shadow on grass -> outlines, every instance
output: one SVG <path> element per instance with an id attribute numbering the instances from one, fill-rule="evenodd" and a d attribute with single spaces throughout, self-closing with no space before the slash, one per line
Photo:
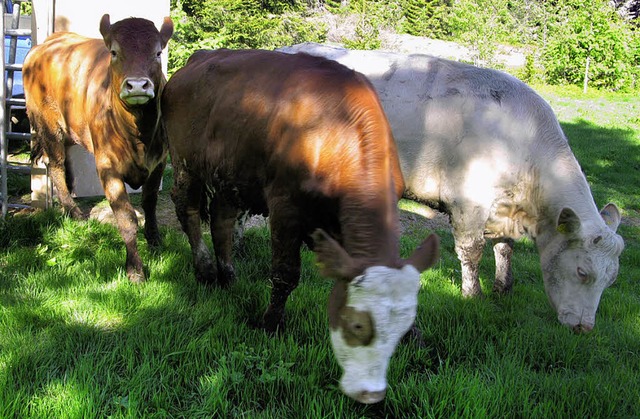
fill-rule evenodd
<path id="1" fill-rule="evenodd" d="M 631 129 L 609 128 L 602 127 L 585 120 L 579 120 L 575 122 L 563 122 L 561 125 L 568 139 L 571 147 L 584 172 L 591 187 L 595 200 L 600 208 L 608 202 L 615 202 L 627 210 L 631 210 L 636 212 L 640 210 L 640 200 L 638 199 L 637 188 L 640 183 L 640 142 L 635 131 Z"/>

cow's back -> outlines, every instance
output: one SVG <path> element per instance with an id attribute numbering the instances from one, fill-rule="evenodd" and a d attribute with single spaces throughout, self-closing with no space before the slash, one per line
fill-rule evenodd
<path id="1" fill-rule="evenodd" d="M 306 55 L 287 56 L 286 66 L 276 57 L 284 54 L 255 50 L 239 51 L 217 50 L 196 52 L 184 68 L 175 73 L 163 94 L 163 119 L 174 121 L 169 126 L 168 138 L 189 138 L 189 141 L 177 141 L 170 145 L 177 155 L 192 156 L 188 170 L 204 173 L 213 166 L 220 181 L 231 180 L 249 195 L 261 194 L 266 182 L 287 183 L 287 179 L 296 179 L 308 192 L 335 197 L 347 194 L 350 187 L 360 180 L 363 151 L 358 141 L 363 130 L 377 136 L 384 131 L 386 138 L 375 138 L 370 144 L 369 156 L 392 156 L 384 175 L 371 173 L 370 182 L 385 182 L 392 172 L 398 193 L 402 190 L 402 179 L 390 130 L 375 92 L 365 77 L 332 61 Z"/>
<path id="2" fill-rule="evenodd" d="M 88 123 L 98 117 L 99 112 L 106 111 L 109 107 L 110 94 L 108 69 L 109 61 L 109 52 L 101 39 L 91 39 L 72 33 L 63 32 L 54 34 L 43 43 L 33 48 L 25 60 L 23 72 L 25 94 L 29 102 L 28 111 L 31 118 L 38 118 L 51 129 L 61 129 L 71 141 L 82 143 L 89 151 L 93 152 Z"/>
<path id="3" fill-rule="evenodd" d="M 393 131 L 409 196 L 447 210 L 450 205 L 461 205 L 461 196 L 472 206 L 478 206 L 488 209 L 499 192 L 513 185 L 531 183 L 518 176 L 530 176 L 532 164 L 539 170 L 545 170 L 541 166 L 559 152 L 570 154 L 568 144 L 549 105 L 524 83 L 505 73 L 431 56 L 419 54 L 406 55 L 379 51 L 348 50 L 323 45 L 307 43 L 281 49 L 290 53 L 305 52 L 330 58 L 366 75 L 375 86 Z"/>

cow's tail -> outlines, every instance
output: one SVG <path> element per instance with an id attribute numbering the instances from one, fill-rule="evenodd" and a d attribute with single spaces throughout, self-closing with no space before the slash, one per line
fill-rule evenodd
<path id="1" fill-rule="evenodd" d="M 41 141 L 39 141 L 37 136 L 33 135 L 32 136 L 35 141 L 32 141 L 31 151 L 31 155 L 30 155 L 32 163 L 33 162 L 35 162 L 41 159 L 44 155 L 44 149 Z"/>
<path id="2" fill-rule="evenodd" d="M 214 193 L 214 192 L 210 186 L 205 185 L 201 190 L 200 209 L 200 216 L 202 221 L 206 223 L 210 223 L 210 218 L 212 214 L 211 209 L 211 205 Z"/>

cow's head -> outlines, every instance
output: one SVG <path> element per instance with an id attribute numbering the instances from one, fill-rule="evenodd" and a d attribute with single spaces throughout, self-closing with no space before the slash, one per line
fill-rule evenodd
<path id="1" fill-rule="evenodd" d="M 332 344 L 335 355 L 344 372 L 340 382 L 341 389 L 345 394 L 362 403 L 376 403 L 385 397 L 387 385 L 386 374 L 388 363 L 400 339 L 414 323 L 417 306 L 417 296 L 420 285 L 420 272 L 433 265 L 439 255 L 439 238 L 433 234 L 429 236 L 408 260 L 400 261 L 397 266 L 367 266 L 353 258 L 334 240 L 319 229 L 313 234 L 315 252 L 323 275 L 335 278 L 336 282 L 330 296 L 328 310 Z"/>
<path id="2" fill-rule="evenodd" d="M 594 327 L 597 308 L 603 291 L 615 281 L 618 273 L 620 255 L 624 247 L 623 239 L 615 232 L 621 220 L 620 212 L 614 204 L 608 204 L 599 212 L 605 222 L 583 222 L 571 208 L 564 208 L 558 217 L 553 238 L 540 249 L 540 253 L 545 289 L 549 299 L 557 313 L 560 322 L 578 332 L 588 332 Z"/>
<path id="3" fill-rule="evenodd" d="M 169 17 L 165 17 L 159 32 L 151 21 L 139 18 L 130 18 L 122 20 L 111 25 L 109 14 L 105 14 L 101 19 L 100 28 L 105 44 L 111 55 L 111 62 L 112 82 L 115 90 L 119 88 L 118 95 L 129 106 L 144 105 L 158 95 L 158 89 L 164 81 L 164 76 L 162 72 L 161 57 L 162 52 L 173 33 L 173 23 Z"/>

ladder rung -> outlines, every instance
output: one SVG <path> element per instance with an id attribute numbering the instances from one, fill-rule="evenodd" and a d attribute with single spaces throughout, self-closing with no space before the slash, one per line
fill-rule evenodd
<path id="1" fill-rule="evenodd" d="M 22 64 L 14 63 L 9 63 L 5 64 L 5 70 L 12 71 L 22 71 L 23 66 Z"/>
<path id="2" fill-rule="evenodd" d="M 30 36 L 32 31 L 30 30 L 32 29 L 11 29 L 5 28 L 5 36 L 13 36 L 17 37 L 22 36 Z"/>
<path id="3" fill-rule="evenodd" d="M 12 203 L 8 203 L 7 206 L 10 208 L 27 209 L 29 209 L 33 207 L 29 205 Z"/>
<path id="4" fill-rule="evenodd" d="M 31 166 L 29 165 L 25 165 L 7 164 L 7 168 L 6 166 L 7 171 L 15 172 L 21 174 L 30 174 L 31 172 Z"/>
<path id="5" fill-rule="evenodd" d="M 8 132 L 7 132 L 6 135 L 7 139 L 12 140 L 30 140 L 31 138 L 31 134 L 29 133 Z"/>
<path id="6" fill-rule="evenodd" d="M 4 102 L 8 105 L 13 106 L 25 106 L 26 104 L 26 100 L 24 99 L 13 98 L 9 98 Z"/>

